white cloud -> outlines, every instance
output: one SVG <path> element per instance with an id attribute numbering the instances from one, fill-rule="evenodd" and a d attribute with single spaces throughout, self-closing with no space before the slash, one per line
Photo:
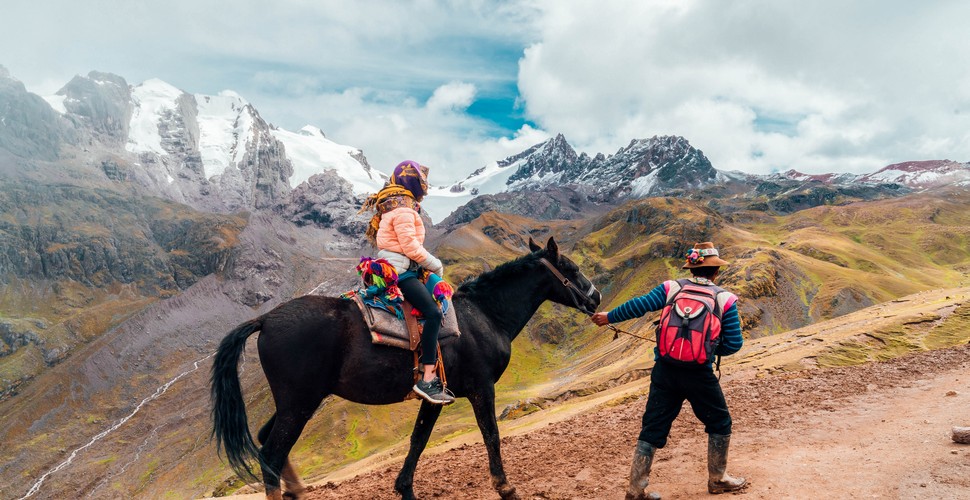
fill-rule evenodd
<path id="1" fill-rule="evenodd" d="M 409 157 L 433 166 L 433 182 L 458 181 L 469 172 L 561 132 L 581 151 L 610 153 L 634 139 L 666 134 L 681 135 L 706 153 L 717 168 L 762 172 L 794 168 L 804 171 L 869 171 L 900 160 L 942 158 L 970 161 L 970 45 L 963 40 L 970 2 L 856 1 L 779 2 L 772 0 L 637 0 L 600 2 L 544 0 L 493 2 L 371 0 L 364 2 L 281 0 L 268 9 L 263 1 L 172 0 L 166 4 L 107 0 L 97 3 L 52 0 L 48 2 L 11 2 L 0 17 L 0 62 L 33 91 L 50 94 L 74 75 L 94 70 L 115 72 L 134 83 L 157 77 L 195 94 L 235 89 L 272 123 L 295 131 L 307 123 L 321 127 L 333 141 L 362 148 L 375 167 L 384 170 Z M 518 89 L 520 109 L 537 127 L 523 127 L 512 134 L 477 114 L 498 89 Z"/>
<path id="2" fill-rule="evenodd" d="M 298 102 L 294 109 L 299 111 L 286 118 L 291 122 L 311 123 L 321 128 L 332 141 L 362 148 L 373 168 L 388 172 L 403 159 L 415 160 L 432 167 L 430 182 L 437 185 L 449 184 L 463 179 L 468 173 L 493 161 L 506 158 L 548 138 L 548 134 L 527 126 L 520 129 L 511 137 L 496 136 L 490 133 L 490 125 L 464 111 L 473 101 L 474 87 L 466 84 L 447 84 L 438 88 L 426 102 L 421 102 L 403 93 L 383 92 L 372 89 L 354 88 L 338 93 L 328 93 L 298 98 L 283 97 L 263 103 L 273 108 Z"/>
<path id="3" fill-rule="evenodd" d="M 460 82 L 451 82 L 451 83 L 438 87 L 431 96 L 426 105 L 429 110 L 440 111 L 444 110 L 463 111 L 471 105 L 474 99 L 476 91 L 476 87 L 472 84 Z"/>
<path id="4" fill-rule="evenodd" d="M 860 2 L 821 1 L 802 4 L 764 0 L 737 2 L 699 0 L 690 2 L 581 3 L 542 2 L 541 39 L 527 49 L 520 64 L 519 83 L 528 116 L 550 131 L 562 131 L 583 150 L 602 151 L 627 143 L 630 138 L 666 134 L 683 135 L 707 154 L 717 168 L 762 172 L 791 168 L 809 171 L 866 171 L 907 159 L 955 157 L 967 162 L 970 152 L 965 132 L 970 126 L 970 112 L 955 113 L 954 109 L 967 109 L 969 85 L 960 86 L 970 75 L 970 45 L 962 41 L 961 19 L 970 18 L 970 5 L 954 3 Z"/>

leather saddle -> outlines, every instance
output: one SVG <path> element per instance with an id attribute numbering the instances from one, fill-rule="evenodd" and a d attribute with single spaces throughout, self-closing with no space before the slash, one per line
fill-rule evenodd
<path id="1" fill-rule="evenodd" d="M 403 321 L 393 313 L 384 309 L 370 306 L 363 301 L 360 296 L 355 294 L 352 298 L 361 311 L 371 335 L 372 343 L 386 345 L 414 351 L 418 348 L 421 338 L 421 326 L 416 318 L 411 314 L 412 306 L 406 301 L 401 304 L 404 315 Z M 438 338 L 439 344 L 447 338 L 460 336 L 454 304 L 452 303 L 443 316 Z"/>

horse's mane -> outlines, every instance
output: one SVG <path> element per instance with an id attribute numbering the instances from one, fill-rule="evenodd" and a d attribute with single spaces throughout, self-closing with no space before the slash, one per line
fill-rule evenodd
<path id="1" fill-rule="evenodd" d="M 506 280 L 509 275 L 514 275 L 525 271 L 529 266 L 533 262 L 537 259 L 537 254 L 531 253 L 517 258 L 511 261 L 502 264 L 490 271 L 484 272 L 477 277 L 468 279 L 462 282 L 458 288 L 457 292 L 470 295 L 474 295 L 484 293 L 489 293 L 494 290 L 494 284 Z"/>

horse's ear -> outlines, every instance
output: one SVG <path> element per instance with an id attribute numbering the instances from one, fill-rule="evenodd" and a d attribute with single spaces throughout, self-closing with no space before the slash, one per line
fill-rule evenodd
<path id="1" fill-rule="evenodd" d="M 558 258 L 559 252 L 558 246 L 554 239 L 554 237 L 550 237 L 547 242 L 546 246 L 547 254 L 551 257 Z"/>
<path id="2" fill-rule="evenodd" d="M 534 252 L 542 250 L 542 247 L 532 239 L 531 235 L 528 240 L 528 245 L 531 252 Z"/>

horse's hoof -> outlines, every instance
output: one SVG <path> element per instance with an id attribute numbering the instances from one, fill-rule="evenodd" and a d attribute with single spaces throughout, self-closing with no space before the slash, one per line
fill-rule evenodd
<path id="1" fill-rule="evenodd" d="M 498 489 L 498 492 L 503 500 L 520 500 L 520 498 L 516 491 L 515 487 L 507 484 Z"/>
<path id="2" fill-rule="evenodd" d="M 401 487 L 395 487 L 395 489 L 401 496 L 403 500 L 417 500 L 417 498 L 414 494 L 413 489 L 410 487 L 405 488 Z"/>

